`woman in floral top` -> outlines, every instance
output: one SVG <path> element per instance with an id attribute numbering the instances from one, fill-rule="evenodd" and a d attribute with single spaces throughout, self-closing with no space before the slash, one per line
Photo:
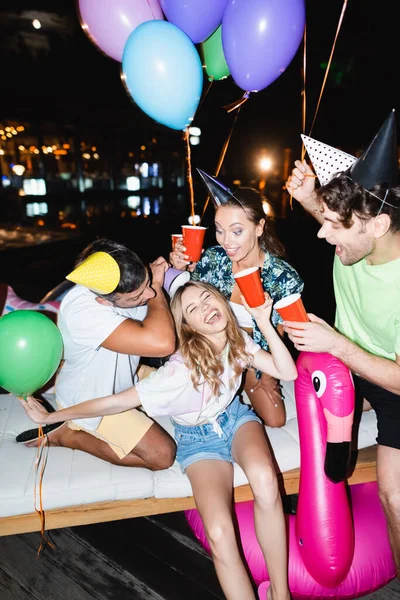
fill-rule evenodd
<path id="1" fill-rule="evenodd" d="M 198 263 L 191 264 L 187 261 L 182 242 L 178 242 L 170 256 L 171 263 L 177 268 L 187 268 L 192 272 L 191 279 L 211 283 L 229 300 L 238 320 L 240 326 L 253 336 L 254 341 L 267 351 L 268 345 L 254 319 L 249 318 L 242 304 L 240 292 L 234 278 L 235 273 L 254 266 L 259 266 L 263 286 L 275 302 L 290 294 L 303 292 L 303 283 L 296 270 L 284 260 L 284 248 L 266 221 L 262 202 L 263 198 L 259 192 L 252 188 L 238 188 L 232 193 L 215 179 L 200 171 L 201 175 L 207 186 L 216 210 L 215 215 L 216 238 L 219 245 L 206 250 Z M 253 407 L 265 424 L 274 427 L 282 426 L 286 421 L 285 409 L 278 382 L 269 376 L 250 369 L 247 373 L 244 387 Z M 273 324 L 283 336 L 280 314 L 273 310 L 271 319 Z"/>

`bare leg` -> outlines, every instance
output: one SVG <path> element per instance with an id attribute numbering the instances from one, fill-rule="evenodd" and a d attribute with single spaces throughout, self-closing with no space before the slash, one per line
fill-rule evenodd
<path id="1" fill-rule="evenodd" d="M 264 430 L 260 424 L 255 422 L 249 422 L 240 427 L 233 440 L 232 453 L 235 460 L 243 469 L 249 481 L 254 497 L 254 514 L 256 534 L 267 565 L 271 585 L 268 591 L 268 597 L 274 600 L 289 600 L 288 576 L 287 537 L 285 521 L 277 480 Z"/>
<path id="2" fill-rule="evenodd" d="M 377 477 L 380 499 L 386 516 L 390 541 L 396 566 L 397 577 L 400 577 L 400 450 L 386 446 L 378 445 L 377 460 Z"/>
<path id="3" fill-rule="evenodd" d="M 175 459 L 176 447 L 175 443 L 172 437 L 156 423 L 154 423 L 139 442 L 128 455 L 121 460 L 107 443 L 85 431 L 75 430 L 69 428 L 67 424 L 47 435 L 49 446 L 61 446 L 86 452 L 113 464 L 123 466 L 147 468 L 153 470 L 160 470 L 168 468 L 172 465 Z M 37 441 L 26 444 L 28 446 L 37 446 Z"/>
<path id="4" fill-rule="evenodd" d="M 217 575 L 224 594 L 227 600 L 256 600 L 253 588 L 240 555 L 234 527 L 232 514 L 233 508 L 232 496 L 233 492 L 233 468 L 230 463 L 217 460 L 202 460 L 189 466 L 186 471 L 191 483 L 196 504 L 202 519 L 206 534 L 210 547 Z"/>
<path id="5" fill-rule="evenodd" d="M 278 386 L 276 385 L 279 383 L 276 379 L 265 374 L 262 375 L 261 381 L 257 379 L 254 369 L 248 369 L 245 376 L 244 390 L 245 390 L 253 408 L 264 424 L 273 427 L 282 427 L 286 421 L 286 415 L 285 406 Z"/>

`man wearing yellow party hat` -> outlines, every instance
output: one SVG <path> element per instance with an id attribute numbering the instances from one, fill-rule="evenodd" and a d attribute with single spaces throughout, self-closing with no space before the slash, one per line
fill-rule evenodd
<path id="1" fill-rule="evenodd" d="M 400 187 L 398 183 L 398 163 L 395 115 L 392 110 L 376 135 L 361 156 L 357 159 L 310 144 L 310 137 L 304 142 L 317 175 L 328 178 L 320 188 L 314 189 L 314 175 L 306 162 L 296 161 L 296 166 L 286 184 L 287 189 L 297 201 L 322 224 L 318 237 L 323 238 L 336 247 L 333 273 L 336 304 L 335 330 L 315 315 L 310 315 L 310 324 L 286 323 L 285 329 L 297 349 L 314 352 L 327 352 L 338 358 L 352 370 L 359 399 L 366 398 L 376 412 L 378 429 L 377 476 L 380 496 L 387 520 L 391 544 L 399 578 L 400 574 Z"/>
<path id="2" fill-rule="evenodd" d="M 75 284 L 62 300 L 58 320 L 64 344 L 64 360 L 56 381 L 56 399 L 59 406 L 68 407 L 93 397 L 101 397 L 129 388 L 136 382 L 140 356 L 151 357 L 165 357 L 175 350 L 175 332 L 172 317 L 162 289 L 165 271 L 169 267 L 163 258 L 157 259 L 148 270 L 136 254 L 125 246 L 113 241 L 102 239 L 91 243 L 80 255 L 75 268 L 66 278 Z M 161 427 L 141 411 L 133 410 L 118 415 L 56 424 L 44 428 L 50 445 L 59 445 L 87 452 L 114 464 L 143 467 L 155 470 L 168 468 L 175 460 L 175 441 Z M 33 445 L 38 436 L 38 430 L 25 431 L 17 437 L 17 441 Z"/>

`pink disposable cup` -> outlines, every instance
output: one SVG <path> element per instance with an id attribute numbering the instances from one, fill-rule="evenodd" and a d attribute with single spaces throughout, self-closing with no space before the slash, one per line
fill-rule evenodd
<path id="1" fill-rule="evenodd" d="M 309 322 L 309 319 L 302 301 L 300 294 L 296 293 L 285 297 L 280 300 L 274 304 L 274 308 L 280 315 L 284 321 L 301 322 Z"/>
<path id="2" fill-rule="evenodd" d="M 202 251 L 206 227 L 196 226 L 183 225 L 182 227 L 183 243 L 186 249 L 185 254 L 187 255 L 190 262 L 197 262 L 201 257 L 201 251 Z"/>
<path id="3" fill-rule="evenodd" d="M 171 234 L 172 248 L 173 251 L 178 240 L 182 240 L 182 233 L 178 233 L 180 234 Z"/>
<path id="4" fill-rule="evenodd" d="M 265 301 L 265 297 L 260 276 L 260 271 L 259 267 L 252 267 L 239 272 L 234 277 L 242 294 L 250 308 L 252 308 L 263 305 Z"/>

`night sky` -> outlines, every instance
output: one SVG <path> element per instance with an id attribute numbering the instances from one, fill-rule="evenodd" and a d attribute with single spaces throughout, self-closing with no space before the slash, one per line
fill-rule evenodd
<path id="1" fill-rule="evenodd" d="M 76 3 L 72 0 L 59 0 L 54 2 L 3 0 L 0 10 L 0 41 L 2 92 L 0 98 L 0 121 L 8 118 L 50 120 L 63 124 L 70 123 L 84 130 L 92 128 L 107 136 L 111 131 L 127 134 L 139 145 L 152 135 L 161 132 L 172 147 L 184 149 L 181 134 L 156 124 L 132 102 L 120 81 L 120 65 L 97 49 L 80 28 Z M 312 134 L 315 138 L 353 153 L 370 141 L 392 108 L 400 112 L 397 77 L 399 71 L 395 4 L 385 0 L 348 0 L 348 5 L 337 43 L 333 63 Z M 296 55 L 285 72 L 267 88 L 251 97 L 241 110 L 228 151 L 224 168 L 230 177 L 241 177 L 242 172 L 253 170 L 257 155 L 261 148 L 267 148 L 280 162 L 285 146 L 293 148 L 293 161 L 300 152 L 301 102 L 303 49 L 301 45 Z M 306 0 L 307 38 L 307 134 L 313 118 L 324 75 L 323 65 L 328 61 L 343 4 L 342 0 Z M 242 92 L 230 78 L 213 84 L 205 101 L 197 113 L 194 124 L 202 129 L 201 145 L 193 150 L 193 162 L 211 173 L 214 169 L 234 117 L 221 107 L 241 97 Z M 30 23 L 36 15 L 42 22 L 42 29 L 36 32 Z"/>

